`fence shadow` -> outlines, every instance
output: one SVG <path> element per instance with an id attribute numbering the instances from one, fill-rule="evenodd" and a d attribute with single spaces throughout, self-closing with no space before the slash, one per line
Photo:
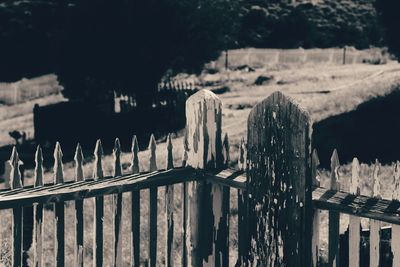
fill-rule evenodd
<path id="1" fill-rule="evenodd" d="M 313 129 L 313 148 L 317 149 L 322 159 L 321 166 L 328 167 L 329 163 L 327 160 L 335 147 L 339 151 L 341 156 L 340 160 L 344 163 L 349 162 L 356 156 L 363 162 L 374 162 L 376 158 L 380 159 L 382 163 L 390 163 L 397 160 L 398 156 L 398 149 L 400 146 L 400 118 L 395 114 L 400 114 L 400 91 L 395 91 L 388 95 L 371 100 L 360 105 L 356 110 L 343 114 L 331 117 L 314 124 Z"/>

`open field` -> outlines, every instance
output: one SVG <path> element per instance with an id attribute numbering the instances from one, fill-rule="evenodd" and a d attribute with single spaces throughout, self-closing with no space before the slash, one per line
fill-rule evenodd
<path id="1" fill-rule="evenodd" d="M 242 137 L 246 138 L 247 117 L 252 107 L 273 92 L 279 90 L 294 98 L 309 112 L 315 122 L 330 116 L 353 110 L 361 103 L 375 97 L 383 96 L 392 91 L 400 88 L 400 65 L 395 63 L 384 65 L 305 66 L 279 66 L 269 69 L 257 69 L 253 72 L 235 71 L 227 73 L 207 74 L 198 78 L 211 84 L 221 82 L 231 90 L 219 96 L 223 103 L 223 134 L 228 133 L 230 138 L 232 167 L 237 159 L 238 145 Z M 158 265 L 162 265 L 164 252 L 163 247 L 165 232 L 164 192 L 161 188 L 159 192 L 158 205 L 159 210 L 158 217 L 159 222 L 158 233 Z M 148 233 L 148 192 L 143 190 L 141 205 L 141 235 L 143 256 L 142 260 L 146 260 Z M 89 199 L 84 202 L 88 211 L 85 215 L 85 261 L 89 266 L 92 257 L 91 238 L 89 234 L 92 230 L 93 213 L 91 212 L 93 204 Z M 180 259 L 181 244 L 179 238 L 181 219 L 180 184 L 175 189 L 176 196 L 175 229 L 175 262 L 179 263 Z M 5 241 L 1 249 L 2 263 L 7 266 L 8 238 L 11 227 L 9 211 L 1 211 L 1 223 L 4 227 L 2 234 Z M 48 230 L 44 246 L 46 258 L 51 259 L 52 255 L 53 222 L 51 211 L 46 211 L 45 229 Z M 383 184 L 383 197 L 389 197 L 391 181 L 392 166 L 383 166 L 381 171 Z M 72 262 L 72 238 L 73 224 L 67 222 L 66 235 L 66 267 Z M 362 165 L 362 174 L 364 187 L 360 189 L 362 194 L 369 194 L 372 166 L 368 163 Z M 175 166 L 180 166 L 182 157 L 183 142 L 182 133 L 173 139 Z M 327 222 L 327 214 L 323 212 L 321 225 L 325 225 L 321 230 L 321 257 L 326 258 Z M 106 248 L 110 247 L 107 242 L 110 242 L 111 216 L 107 216 L 110 210 L 110 198 L 106 196 L 105 236 Z M 124 266 L 127 266 L 129 259 L 129 237 L 128 230 L 131 224 L 124 224 Z M 350 168 L 348 164 L 338 169 L 341 179 L 342 189 L 347 189 L 350 172 Z M 165 168 L 166 144 L 161 142 L 157 148 L 158 168 Z M 234 230 L 237 222 L 236 205 L 236 194 L 231 190 L 231 202 L 232 212 L 230 221 Z M 139 152 L 141 170 L 148 170 L 149 150 Z M 63 167 L 66 180 L 73 179 L 74 167 L 72 162 L 66 162 Z M 90 155 L 85 155 L 85 176 L 91 176 L 93 159 Z M 105 175 L 110 175 L 112 171 L 112 155 L 106 155 L 104 159 Z M 124 172 L 128 173 L 131 157 L 129 153 L 124 153 L 121 160 Z M 235 262 L 236 235 L 231 233 L 231 263 Z M 320 171 L 322 186 L 327 185 L 329 174 L 325 169 Z M 66 214 L 67 220 L 73 216 L 73 203 L 67 203 Z M 263 85 L 255 85 L 255 80 L 261 75 L 269 77 Z M 33 170 L 25 170 L 26 184 L 31 184 Z M 47 169 L 45 173 L 45 182 L 52 182 L 51 170 Z M 108 249 L 105 253 L 105 263 L 110 262 L 111 256 Z M 346 216 L 342 216 L 341 231 L 346 228 Z M 130 209 L 123 213 L 123 218 L 130 215 Z M 112 140 L 103 140 L 103 142 L 112 142 Z M 49 261 L 45 266 L 52 266 Z M 127 194 L 124 201 L 128 200 Z"/>
<path id="2" fill-rule="evenodd" d="M 33 108 L 35 104 L 44 105 L 53 104 L 67 100 L 60 94 L 56 94 L 28 101 L 20 104 L 12 105 L 0 105 L 0 147 L 8 144 L 12 144 L 14 141 L 9 135 L 8 133 L 15 130 L 21 131 L 25 131 L 27 134 L 27 138 L 29 139 L 33 138 L 34 133 L 33 116 Z"/>

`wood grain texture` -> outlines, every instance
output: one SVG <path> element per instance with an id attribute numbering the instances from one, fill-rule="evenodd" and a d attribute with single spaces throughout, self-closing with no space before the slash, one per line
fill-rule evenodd
<path id="1" fill-rule="evenodd" d="M 398 225 L 392 225 L 392 234 L 391 247 L 393 255 L 393 267 L 400 267 L 400 226 Z M 400 201 L 400 162 L 398 161 L 397 161 L 394 167 L 393 175 L 394 185 L 392 195 L 392 199 L 398 201 Z"/>
<path id="2" fill-rule="evenodd" d="M 13 213 L 12 218 L 12 248 L 13 248 L 11 260 L 11 265 L 14 267 L 18 267 L 22 265 L 22 254 L 23 252 L 22 247 L 23 235 L 22 228 L 22 224 L 23 218 L 22 217 L 23 209 L 19 206 L 13 208 L 12 213 Z M 20 163 L 19 156 L 15 146 L 14 145 L 12 152 L 9 162 L 11 166 L 10 179 L 10 183 L 11 189 L 16 190 L 22 188 L 21 174 L 19 169 Z"/>
<path id="3" fill-rule="evenodd" d="M 100 195 L 95 197 L 94 203 L 93 216 L 94 223 L 93 232 L 93 267 L 99 267 L 103 266 L 103 232 L 104 210 L 104 196 Z M 102 161 L 103 151 L 102 145 L 100 140 L 97 140 L 96 145 L 94 152 L 95 160 L 94 159 L 93 176 L 94 180 L 100 180 L 104 178 L 103 171 Z"/>
<path id="4" fill-rule="evenodd" d="M 83 207 L 84 201 L 81 199 L 75 201 L 75 231 L 74 254 L 74 260 L 75 266 L 79 267 L 83 267 L 83 260 L 84 254 L 83 256 L 84 246 L 84 219 L 83 215 L 84 205 Z M 76 149 L 74 157 L 75 165 L 75 181 L 80 182 L 84 180 L 83 158 L 84 160 L 82 149 L 78 142 Z"/>
<path id="5" fill-rule="evenodd" d="M 247 176 L 249 201 L 248 206 L 249 212 L 249 231 L 250 253 L 249 260 L 251 266 L 311 266 L 312 212 L 311 194 L 312 190 L 311 167 L 311 142 L 310 138 L 311 126 L 309 115 L 298 106 L 290 99 L 280 92 L 276 92 L 254 107 L 250 113 L 248 121 L 248 136 L 247 140 L 248 156 L 248 167 Z"/>
<path id="6" fill-rule="evenodd" d="M 122 266 L 122 256 L 123 258 L 122 251 L 122 223 L 123 201 L 123 193 L 113 194 L 112 208 L 113 212 L 114 233 L 113 234 L 114 238 L 113 242 L 114 246 L 113 249 L 113 253 L 112 266 Z M 119 177 L 122 175 L 121 156 L 121 147 L 120 142 L 118 138 L 116 138 L 113 151 L 114 163 L 114 170 L 113 177 Z"/>
<path id="7" fill-rule="evenodd" d="M 247 258 L 248 256 L 248 246 L 249 248 L 248 239 L 248 225 L 247 206 L 248 198 L 247 191 L 242 189 L 238 189 L 238 259 L 236 265 L 237 266 L 244 266 Z"/>
<path id="8" fill-rule="evenodd" d="M 43 204 L 35 204 L 34 207 L 33 245 L 33 259 L 32 259 L 34 267 L 42 267 L 43 239 Z M 34 182 L 34 186 L 39 187 L 43 186 L 43 160 L 42 149 L 38 144 L 35 154 L 35 159 Z"/>
<path id="9" fill-rule="evenodd" d="M 329 266 L 335 267 L 339 267 L 340 262 L 339 255 L 339 235 L 340 217 L 340 213 L 334 210 L 329 210 L 329 224 L 328 255 L 328 260 Z M 333 152 L 331 159 L 331 165 L 330 188 L 332 190 L 340 190 L 339 177 L 338 171 L 340 164 L 338 154 L 336 148 Z"/>
<path id="10" fill-rule="evenodd" d="M 131 195 L 131 266 L 138 267 L 140 266 L 140 190 L 132 190 Z M 131 171 L 135 176 L 140 172 L 139 165 L 139 159 L 138 155 L 139 149 L 138 143 L 136 135 L 133 136 L 131 152 L 132 150 L 132 158 Z"/>
<path id="11" fill-rule="evenodd" d="M 223 197 L 219 185 L 212 186 L 206 185 L 204 181 L 198 182 L 190 182 L 186 184 L 187 196 L 185 211 L 187 216 L 184 221 L 186 230 L 185 249 L 184 254 L 187 258 L 186 262 L 188 266 L 193 266 L 214 265 L 217 259 L 215 245 L 215 239 L 220 228 L 219 223 L 220 222 Z M 186 101 L 186 108 L 187 156 L 187 165 L 197 169 L 214 169 L 223 167 L 222 141 L 221 136 L 222 104 L 220 99 L 213 92 L 206 90 L 200 90 Z"/>
<path id="12" fill-rule="evenodd" d="M 370 222 L 370 267 L 377 267 L 379 266 L 380 256 L 380 233 L 381 223 L 379 220 L 371 219 Z M 372 192 L 372 196 L 379 199 L 381 198 L 380 187 L 381 189 L 380 174 L 380 164 L 377 159 L 374 168 L 372 180 L 373 181 Z"/>
<path id="13" fill-rule="evenodd" d="M 312 243 L 312 265 L 313 267 L 317 267 L 318 266 L 319 258 L 319 248 L 320 226 L 320 210 L 318 209 L 313 209 L 313 222 Z M 319 178 L 317 173 L 317 169 L 320 163 L 318 155 L 316 150 L 314 148 L 312 156 L 312 165 L 311 163 L 312 168 L 311 170 L 312 176 L 312 180 L 313 186 L 319 186 L 320 184 Z"/>
<path id="14" fill-rule="evenodd" d="M 54 218 L 55 231 L 54 238 L 54 266 L 65 266 L 64 258 L 65 260 L 65 240 L 64 233 L 65 225 L 64 202 L 58 202 L 54 204 L 55 217 Z M 54 180 L 54 184 L 63 184 L 64 180 L 62 157 L 63 156 L 60 144 L 61 143 L 57 142 L 54 151 L 54 165 L 53 170 Z"/>
<path id="15" fill-rule="evenodd" d="M 165 266 L 170 267 L 174 266 L 173 259 L 173 248 L 174 234 L 173 236 L 174 230 L 174 185 L 167 185 L 165 191 L 165 210 L 167 226 L 166 229 L 166 233 L 165 256 Z M 173 148 L 172 141 L 170 133 L 167 137 L 167 158 L 166 160 L 167 164 L 166 169 L 174 169 L 173 162 Z"/>
<path id="16" fill-rule="evenodd" d="M 351 255 L 349 258 L 349 267 L 356 267 L 360 266 L 360 236 L 361 218 L 357 216 L 350 215 L 349 220 L 349 255 Z M 360 165 L 358 159 L 354 157 L 352 164 L 352 172 L 350 184 L 350 193 L 356 196 L 360 194 L 359 182 L 360 182 L 359 178 L 360 174 Z"/>
<path id="17" fill-rule="evenodd" d="M 157 207 L 158 187 L 151 186 L 149 190 L 149 203 L 150 208 L 149 215 L 149 267 L 155 267 L 157 264 Z M 150 164 L 149 171 L 157 171 L 156 147 L 156 143 L 153 133 L 150 138 L 149 146 L 150 154 L 150 158 L 149 160 Z"/>

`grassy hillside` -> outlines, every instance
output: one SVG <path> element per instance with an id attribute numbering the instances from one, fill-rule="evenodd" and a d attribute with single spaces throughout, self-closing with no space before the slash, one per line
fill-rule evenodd
<path id="1" fill-rule="evenodd" d="M 292 97 L 308 110 L 315 122 L 327 117 L 355 109 L 361 103 L 370 99 L 385 95 L 394 90 L 400 89 L 400 80 L 399 75 L 400 65 L 396 63 L 383 65 L 354 65 L 336 66 L 332 65 L 314 66 L 303 65 L 281 66 L 265 69 L 258 69 L 254 72 L 234 71 L 226 73 L 206 74 L 196 77 L 186 77 L 193 79 L 197 79 L 204 84 L 216 84 L 221 83 L 229 87 L 230 91 L 220 95 L 223 105 L 223 135 L 226 131 L 230 136 L 232 167 L 237 159 L 238 146 L 241 138 L 246 136 L 247 127 L 246 123 L 248 114 L 253 106 L 273 92 L 279 90 Z M 93 254 L 91 236 L 93 216 L 93 204 L 89 199 L 85 204 L 85 263 L 89 265 Z M 158 232 L 158 265 L 162 265 L 164 252 L 163 245 L 165 237 L 165 226 L 163 222 L 165 214 L 164 197 L 164 190 L 162 187 L 159 191 L 158 205 L 159 209 L 158 216 L 159 223 Z M 142 261 L 146 259 L 147 255 L 148 235 L 148 191 L 142 191 L 141 221 Z M 8 267 L 9 253 L 9 239 L 11 224 L 10 211 L 1 211 L 3 230 L 3 242 L 0 251 L 2 264 Z M 175 233 L 177 237 L 174 243 L 175 257 L 176 262 L 180 261 L 181 242 L 180 238 L 181 208 L 181 185 L 176 187 Z M 47 210 L 44 215 L 49 219 L 44 221 L 46 232 L 44 248 L 47 265 L 51 266 L 50 260 L 53 254 L 53 223 L 51 211 Z M 106 228 L 105 233 L 105 264 L 109 263 L 111 259 L 110 243 L 111 237 L 111 216 L 106 216 L 104 224 Z M 383 197 L 389 196 L 392 166 L 388 165 L 382 167 Z M 180 166 L 182 158 L 183 138 L 179 134 L 173 139 L 175 166 Z M 370 183 L 372 168 L 367 164 L 362 165 L 363 186 L 361 190 L 361 194 L 368 194 L 370 190 Z M 66 244 L 67 266 L 72 260 L 72 246 L 73 238 L 70 234 L 73 230 L 73 223 L 67 223 L 66 231 L 67 235 Z M 123 227 L 124 259 L 124 266 L 128 266 L 129 258 L 129 230 L 130 224 L 126 223 Z M 162 169 L 165 165 L 166 153 L 166 143 L 160 142 L 157 148 L 158 167 Z M 231 202 L 232 212 L 230 218 L 231 228 L 235 229 L 237 222 L 236 194 L 232 189 Z M 321 233 L 321 247 L 320 254 L 323 260 L 326 256 L 327 228 L 322 226 Z M 85 154 L 85 176 L 91 176 L 93 169 L 93 159 L 92 155 Z M 141 170 L 148 170 L 149 150 L 139 152 Z M 340 179 L 346 188 L 350 170 L 347 164 L 339 169 Z M 72 162 L 65 162 L 64 166 L 65 180 L 73 179 L 74 167 Z M 103 163 L 106 175 L 111 175 L 113 155 L 105 155 Z M 233 231 L 230 238 L 231 250 L 231 263 L 235 263 L 236 257 L 235 252 L 237 237 Z M 123 153 L 121 160 L 124 172 L 128 174 L 131 157 L 130 153 Z M 320 169 L 320 174 L 323 186 L 327 184 L 329 172 Z M 73 203 L 67 203 L 66 218 L 71 218 L 74 212 Z M 51 182 L 53 178 L 52 169 L 45 169 L 45 182 Z M 25 170 L 26 184 L 32 183 L 33 170 Z M 106 197 L 106 215 L 110 212 L 110 198 Z M 346 227 L 346 216 L 342 216 L 341 227 L 342 232 Z M 327 217 L 325 212 L 322 216 L 321 225 L 327 225 Z M 255 83 L 261 76 L 270 77 L 260 84 Z M 124 214 L 124 220 L 129 221 L 130 209 L 128 208 Z M 129 206 L 128 194 L 124 201 Z M 111 142 L 114 140 L 103 140 L 103 142 Z"/>

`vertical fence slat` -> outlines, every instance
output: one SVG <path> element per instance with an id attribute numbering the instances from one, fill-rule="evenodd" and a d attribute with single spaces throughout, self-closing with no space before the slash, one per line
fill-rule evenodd
<path id="1" fill-rule="evenodd" d="M 65 229 L 64 202 L 54 202 L 55 218 L 55 227 L 54 244 L 55 262 L 54 266 L 64 266 L 64 250 L 65 246 L 64 229 Z M 61 147 L 59 142 L 57 142 L 55 147 L 54 154 L 54 184 L 61 184 L 64 182 L 62 160 L 62 154 Z"/>
<path id="2" fill-rule="evenodd" d="M 391 247 L 393 255 L 393 267 L 400 267 L 400 225 L 392 225 L 392 234 Z M 397 161 L 394 167 L 394 185 L 393 189 L 392 198 L 394 200 L 400 201 L 400 162 L 398 161 Z"/>
<path id="3" fill-rule="evenodd" d="M 248 232 L 247 225 L 248 227 L 247 216 L 247 191 L 245 190 L 238 189 L 238 258 L 236 266 L 243 266 L 244 262 L 247 257 L 247 247 L 248 249 L 247 242 L 247 236 Z M 242 138 L 239 148 L 238 164 L 239 170 L 244 171 L 246 170 L 245 155 L 245 145 L 244 138 Z"/>
<path id="4" fill-rule="evenodd" d="M 314 208 L 313 213 L 313 224 L 312 245 L 312 261 L 313 267 L 317 267 L 318 266 L 319 258 L 319 234 L 320 224 L 319 226 L 320 220 L 320 210 Z M 316 150 L 314 148 L 312 156 L 311 172 L 312 171 L 313 186 L 317 186 L 318 187 L 320 186 L 320 182 L 318 179 L 317 169 L 320 163 L 318 155 Z"/>
<path id="5" fill-rule="evenodd" d="M 84 240 L 84 227 L 83 223 L 84 218 L 83 215 L 83 206 L 84 200 L 75 200 L 75 231 L 74 254 L 74 258 L 75 266 L 79 267 L 83 267 L 83 262 Z M 82 149 L 78 142 L 76 149 L 74 157 L 75 165 L 75 180 L 76 182 L 84 180 L 83 159 L 84 159 Z"/>
<path id="6" fill-rule="evenodd" d="M 166 188 L 165 197 L 166 219 L 167 223 L 166 232 L 166 243 L 165 250 L 166 248 L 165 257 L 165 266 L 169 267 L 173 267 L 173 257 L 172 250 L 173 246 L 174 218 L 173 220 L 174 214 L 174 185 L 167 185 Z M 170 133 L 167 138 L 167 158 L 166 160 L 167 164 L 166 169 L 173 169 L 173 148 L 172 141 Z"/>
<path id="7" fill-rule="evenodd" d="M 188 211 L 188 183 L 183 181 L 182 186 L 182 249 L 182 266 L 185 267 L 188 265 L 188 257 L 187 253 L 189 252 L 189 248 L 187 247 L 187 243 L 188 235 L 187 231 Z M 183 140 L 183 150 L 182 163 L 182 167 L 186 167 L 187 163 L 188 155 L 188 137 L 187 133 L 188 133 L 187 129 L 185 127 L 185 132 Z"/>
<path id="8" fill-rule="evenodd" d="M 312 266 L 312 215 L 313 211 L 312 198 L 311 159 L 311 121 L 309 115 L 290 99 L 280 92 L 275 92 L 253 108 L 249 115 L 248 124 L 248 167 L 247 176 L 249 227 L 250 253 L 249 258 L 250 266 Z"/>
<path id="9" fill-rule="evenodd" d="M 222 226 L 224 222 L 221 220 L 223 205 L 223 188 L 219 185 L 209 185 L 202 181 L 187 182 L 187 195 L 188 199 L 187 214 L 185 225 L 187 233 L 186 238 L 186 246 L 187 264 L 190 266 L 200 266 L 204 263 L 213 266 L 221 266 L 220 260 L 225 257 L 220 249 L 216 246 L 217 238 L 224 235 Z M 188 145 L 188 156 L 187 165 L 195 168 L 204 169 L 210 169 L 221 168 L 223 164 L 222 143 L 221 134 L 222 104 L 220 99 L 213 92 L 206 90 L 200 90 L 186 101 L 186 126 Z M 217 243 L 227 243 L 223 240 L 219 239 Z"/>
<path id="10" fill-rule="evenodd" d="M 329 211 L 329 223 L 328 256 L 328 260 L 329 266 L 335 267 L 339 267 L 340 263 L 339 256 L 339 236 L 340 214 L 336 211 Z M 333 152 L 331 159 L 331 165 L 330 188 L 332 190 L 339 190 L 340 188 L 338 171 L 340 164 L 338 154 L 336 148 Z"/>
<path id="11" fill-rule="evenodd" d="M 36 204 L 34 207 L 34 227 L 33 231 L 34 235 L 33 246 L 33 263 L 34 267 L 38 267 L 42 266 L 43 241 L 43 204 Z M 35 155 L 34 187 L 39 187 L 43 186 L 43 161 L 42 150 L 38 144 Z"/>
<path id="12" fill-rule="evenodd" d="M 158 188 L 155 186 L 151 186 L 149 190 L 150 199 L 149 197 L 150 204 L 149 221 L 149 267 L 155 267 L 157 264 L 157 194 Z M 149 171 L 151 172 L 157 170 L 156 157 L 156 143 L 153 133 L 150 138 L 149 146 L 150 152 L 150 160 L 149 158 L 150 164 Z"/>
<path id="13" fill-rule="evenodd" d="M 380 233 L 381 223 L 380 221 L 371 219 L 370 222 L 370 267 L 377 267 L 379 266 L 380 254 Z M 372 192 L 372 196 L 376 198 L 381 198 L 380 187 L 381 189 L 380 180 L 380 174 L 379 176 L 380 168 L 380 164 L 377 159 L 376 162 L 374 166 L 373 176 L 373 180 L 372 185 L 373 183 Z"/>
<path id="14" fill-rule="evenodd" d="M 104 208 L 104 197 L 102 196 L 95 197 L 94 213 L 93 220 L 94 218 L 93 241 L 93 267 L 103 267 L 103 230 Z M 93 177 L 95 180 L 104 179 L 103 171 L 102 162 L 103 151 L 101 141 L 97 139 L 96 146 L 94 152 L 95 159 L 94 164 L 93 173 Z"/>
<path id="15" fill-rule="evenodd" d="M 123 194 L 119 193 L 113 195 L 113 200 L 114 222 L 114 244 L 113 266 L 122 266 L 122 216 Z M 117 177 L 122 175 L 121 158 L 120 160 L 121 154 L 121 147 L 120 142 L 118 138 L 116 138 L 113 151 L 114 161 L 114 172 L 113 177 Z"/>
<path id="16" fill-rule="evenodd" d="M 131 266 L 139 267 L 140 263 L 140 191 L 132 191 L 131 194 Z M 133 174 L 139 173 L 140 169 L 139 168 L 139 160 L 138 156 L 139 148 L 137 138 L 136 136 L 133 136 L 132 145 L 132 161 L 131 170 Z"/>
<path id="17" fill-rule="evenodd" d="M 13 250 L 12 254 L 11 263 L 13 267 L 20 267 L 22 260 L 22 237 L 22 207 L 18 206 L 13 208 L 12 235 L 13 233 L 12 240 L 12 244 Z M 10 179 L 10 183 L 11 189 L 15 189 L 22 188 L 21 174 L 19 168 L 20 162 L 19 158 L 18 153 L 14 145 L 12 152 L 9 162 L 11 166 Z"/>
<path id="18" fill-rule="evenodd" d="M 350 215 L 349 218 L 349 267 L 360 267 L 360 232 L 361 218 L 357 216 Z M 359 183 L 360 169 L 360 165 L 358 159 L 354 157 L 352 164 L 352 171 L 350 185 L 350 193 L 354 195 L 359 195 L 360 193 Z"/>

